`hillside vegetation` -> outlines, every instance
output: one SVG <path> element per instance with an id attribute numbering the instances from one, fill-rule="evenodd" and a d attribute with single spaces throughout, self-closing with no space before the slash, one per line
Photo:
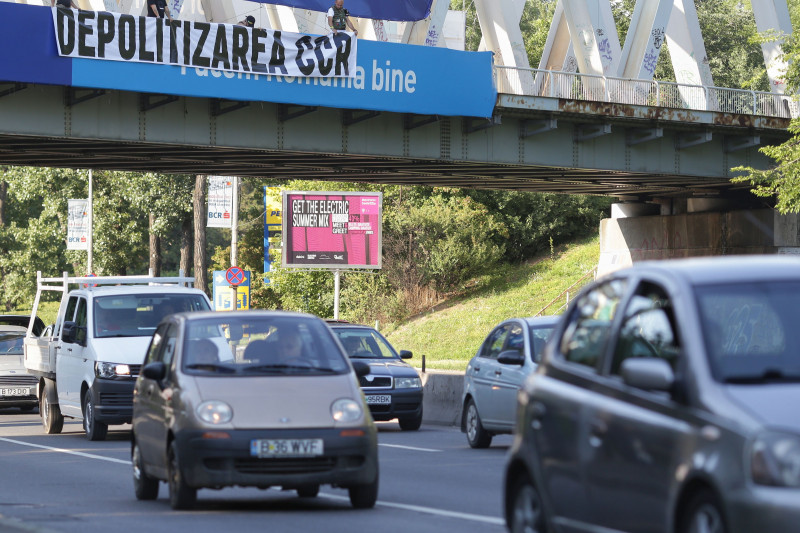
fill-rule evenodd
<path id="1" fill-rule="evenodd" d="M 415 353 L 411 363 L 419 368 L 424 353 L 427 368 L 446 370 L 464 370 L 468 362 L 493 326 L 507 318 L 534 315 L 595 267 L 599 258 L 599 237 L 594 237 L 563 246 L 553 256 L 518 265 L 502 265 L 491 274 L 479 278 L 470 290 L 400 325 L 392 331 L 384 333 L 397 350 L 408 349 Z M 556 312 L 560 305 L 554 305 L 550 313 Z"/>

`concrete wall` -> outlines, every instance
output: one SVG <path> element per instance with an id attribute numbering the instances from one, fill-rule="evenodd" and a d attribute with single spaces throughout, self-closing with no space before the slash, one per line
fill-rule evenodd
<path id="1" fill-rule="evenodd" d="M 800 227 L 797 214 L 783 215 L 772 209 L 756 209 L 721 212 L 707 212 L 660 216 L 649 216 L 603 219 L 600 226 L 600 257 L 598 267 L 598 276 L 643 260 L 718 255 L 800 253 Z"/>
<path id="2" fill-rule="evenodd" d="M 460 426 L 461 418 L 461 400 L 463 389 L 464 372 L 450 371 L 434 371 L 428 370 L 424 373 L 420 372 L 423 384 L 423 423 L 430 424 Z"/>

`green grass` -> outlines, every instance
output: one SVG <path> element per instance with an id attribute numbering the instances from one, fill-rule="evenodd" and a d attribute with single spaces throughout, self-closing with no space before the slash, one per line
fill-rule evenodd
<path id="1" fill-rule="evenodd" d="M 53 301 L 51 302 L 40 302 L 37 314 L 44 322 L 45 325 L 54 324 L 58 313 L 60 301 Z M 29 315 L 31 312 L 31 307 L 20 308 L 9 313 L 10 314 L 22 314 Z M 32 306 L 32 301 L 28 306 Z"/>
<path id="2" fill-rule="evenodd" d="M 414 366 L 421 367 L 421 355 L 426 355 L 426 368 L 445 370 L 463 370 L 493 326 L 508 318 L 533 316 L 599 263 L 599 238 L 594 237 L 562 247 L 555 257 L 519 265 L 505 265 L 490 275 L 477 279 L 473 287 L 458 297 L 438 305 L 432 310 L 417 316 L 385 334 L 396 349 L 413 350 L 414 358 L 410 361 Z M 547 314 L 553 313 L 564 303 L 561 299 Z"/>

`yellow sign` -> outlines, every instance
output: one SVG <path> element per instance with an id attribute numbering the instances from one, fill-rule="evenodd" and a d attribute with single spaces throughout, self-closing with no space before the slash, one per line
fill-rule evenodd
<path id="1" fill-rule="evenodd" d="M 266 225 L 282 225 L 282 206 L 281 187 L 265 187 Z"/>
<path id="2" fill-rule="evenodd" d="M 226 287 L 216 292 L 214 306 L 216 311 L 226 310 L 228 311 L 233 310 L 232 304 L 233 298 L 233 287 Z M 237 310 L 246 310 L 250 309 L 250 287 L 249 286 L 239 286 L 237 289 Z"/>

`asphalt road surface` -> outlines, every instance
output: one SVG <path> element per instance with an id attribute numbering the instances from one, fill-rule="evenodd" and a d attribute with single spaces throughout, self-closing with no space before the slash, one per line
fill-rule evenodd
<path id="1" fill-rule="evenodd" d="M 380 493 L 375 509 L 353 510 L 345 490 L 323 486 L 317 499 L 300 499 L 294 491 L 230 488 L 217 491 L 208 489 L 199 490 L 196 510 L 175 512 L 169 507 L 167 486 L 161 483 L 158 501 L 138 502 L 133 493 L 130 459 L 130 426 L 112 426 L 106 442 L 87 442 L 79 422 L 67 421 L 61 435 L 45 435 L 37 413 L 23 413 L 16 408 L 0 409 L 0 532 L 66 532 L 97 533 L 143 531 L 148 533 L 171 532 L 212 533 L 269 532 L 452 532 L 505 532 L 501 509 L 503 469 L 511 436 L 496 436 L 490 449 L 470 450 L 462 433 L 454 427 L 424 426 L 417 432 L 401 432 L 396 422 L 379 422 Z"/>

